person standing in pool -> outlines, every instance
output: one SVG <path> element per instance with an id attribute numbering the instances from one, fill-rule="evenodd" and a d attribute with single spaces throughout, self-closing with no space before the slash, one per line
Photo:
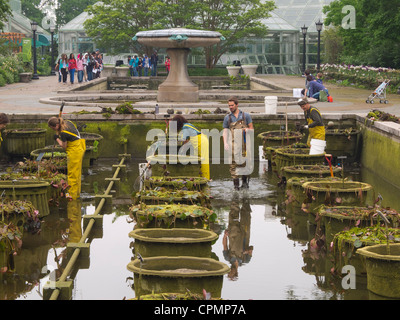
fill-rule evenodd
<path id="1" fill-rule="evenodd" d="M 59 144 L 62 148 L 66 150 L 67 158 L 68 183 L 70 187 L 69 192 L 69 197 L 75 200 L 80 197 L 81 187 L 82 162 L 86 149 L 86 144 L 85 139 L 82 139 L 79 132 L 74 123 L 68 120 L 65 120 L 60 117 L 51 117 L 48 121 L 48 125 L 52 130 L 56 131 L 54 138 L 55 142 Z"/>

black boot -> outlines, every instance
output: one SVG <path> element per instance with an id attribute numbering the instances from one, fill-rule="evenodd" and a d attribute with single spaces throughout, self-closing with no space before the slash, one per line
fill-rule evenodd
<path id="1" fill-rule="evenodd" d="M 239 190 L 239 179 L 237 178 L 235 179 L 233 179 L 234 186 L 234 190 Z"/>
<path id="2" fill-rule="evenodd" d="M 248 189 L 249 187 L 249 176 L 242 176 L 242 184 L 241 188 L 244 189 Z"/>

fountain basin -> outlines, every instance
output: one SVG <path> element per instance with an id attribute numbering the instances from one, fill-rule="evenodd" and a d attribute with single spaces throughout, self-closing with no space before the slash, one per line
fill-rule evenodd
<path id="1" fill-rule="evenodd" d="M 134 273 L 135 290 L 136 296 L 153 293 L 172 292 L 183 293 L 189 291 L 193 293 L 201 293 L 203 289 L 211 293 L 211 297 L 220 297 L 222 288 L 223 276 L 228 273 L 230 269 L 226 264 L 209 258 L 177 256 L 177 257 L 162 256 L 150 257 L 144 258 L 143 264 L 138 258 L 134 260 L 127 265 L 127 269 Z"/>
<path id="2" fill-rule="evenodd" d="M 175 228 L 171 229 L 155 228 L 149 229 L 137 229 L 130 232 L 128 236 L 135 239 L 134 247 L 136 253 L 140 253 L 144 257 L 165 255 L 172 256 L 187 256 L 210 257 L 211 251 L 211 246 L 214 241 L 218 239 L 218 235 L 214 232 L 209 230 L 188 228 Z"/>

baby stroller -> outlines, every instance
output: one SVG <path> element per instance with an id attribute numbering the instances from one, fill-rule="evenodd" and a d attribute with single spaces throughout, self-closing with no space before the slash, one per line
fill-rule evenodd
<path id="1" fill-rule="evenodd" d="M 375 90 L 368 98 L 365 103 L 369 103 L 373 104 L 375 98 L 379 98 L 380 99 L 380 103 L 384 103 L 387 104 L 388 102 L 388 100 L 386 98 L 386 89 L 390 81 L 391 80 L 384 80 Z"/>

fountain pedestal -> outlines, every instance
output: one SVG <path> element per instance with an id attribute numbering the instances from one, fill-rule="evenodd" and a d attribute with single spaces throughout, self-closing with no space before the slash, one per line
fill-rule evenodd
<path id="1" fill-rule="evenodd" d="M 188 56 L 190 52 L 190 48 L 205 47 L 221 42 L 222 35 L 218 32 L 197 30 L 182 28 L 172 28 L 171 29 L 144 31 L 138 32 L 133 39 L 146 46 L 150 47 L 167 48 L 167 53 L 170 58 L 170 71 L 166 80 L 159 86 L 157 100 L 159 102 L 199 102 L 199 90 L 197 85 L 190 80 L 187 69 L 187 64 Z"/>

